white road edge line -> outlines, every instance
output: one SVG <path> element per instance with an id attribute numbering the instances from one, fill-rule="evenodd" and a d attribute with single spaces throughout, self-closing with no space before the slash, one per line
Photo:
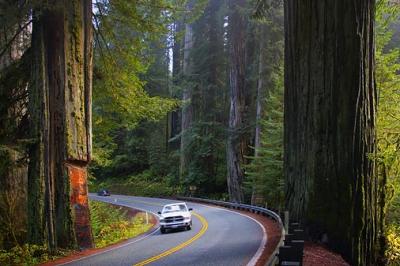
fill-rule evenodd
<path id="1" fill-rule="evenodd" d="M 133 241 L 106 250 L 77 259 L 66 262 L 61 264 L 57 264 L 58 266 L 71 264 L 72 263 L 83 260 L 102 254 L 106 253 L 110 251 L 130 245 L 145 239 L 156 233 L 159 229 L 158 227 L 157 229 L 153 231 L 153 232 L 142 237 L 137 238 Z M 147 210 L 146 210 L 139 208 L 134 207 L 124 204 L 122 204 L 118 202 L 112 202 L 104 200 L 98 200 L 103 202 L 126 207 L 133 209 L 139 210 L 145 212 L 149 212 L 158 217 L 160 216 L 155 213 Z M 90 195 L 93 197 L 98 197 L 100 196 Z"/>
<path id="2" fill-rule="evenodd" d="M 250 216 L 244 215 L 245 216 L 253 220 L 262 228 L 263 232 L 263 238 L 261 243 L 256 253 L 246 266 L 251 266 L 256 265 L 256 264 L 260 258 L 265 248 L 266 242 L 267 244 L 267 239 L 268 237 L 265 229 L 263 225 L 258 221 Z M 241 215 L 243 215 L 242 213 Z"/>
<path id="3" fill-rule="evenodd" d="M 263 232 L 263 238 L 258 249 L 255 254 L 252 258 L 246 265 L 247 266 L 255 266 L 257 262 L 260 258 L 265 248 L 266 243 L 268 238 L 267 233 L 264 227 L 260 222 L 253 218 L 247 215 L 234 211 L 230 210 L 220 207 L 216 207 L 200 203 L 194 202 L 193 203 L 205 206 L 206 207 L 214 208 L 217 209 L 233 213 L 237 214 L 252 220 L 258 224 L 261 228 Z"/>

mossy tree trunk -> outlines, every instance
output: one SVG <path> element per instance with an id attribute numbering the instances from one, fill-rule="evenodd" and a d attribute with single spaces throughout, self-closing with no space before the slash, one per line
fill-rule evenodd
<path id="1" fill-rule="evenodd" d="M 285 58 L 285 157 L 286 203 L 292 218 L 304 223 L 312 237 L 327 240 L 331 246 L 340 251 L 352 265 L 375 265 L 378 255 L 378 238 L 381 231 L 380 207 L 378 203 L 379 190 L 374 161 L 369 158 L 375 154 L 376 145 L 375 130 L 376 101 L 374 43 L 374 26 L 375 0 L 336 0 L 332 1 L 308 0 L 306 1 L 285 1 L 285 29 L 286 33 Z"/>
<path id="2" fill-rule="evenodd" d="M 230 105 L 229 122 L 227 146 L 227 182 L 230 199 L 231 201 L 242 202 L 244 198 L 242 189 L 242 185 L 244 176 L 243 167 L 245 151 L 247 150 L 247 142 L 243 132 L 245 105 L 245 42 L 246 22 L 241 12 L 247 2 L 243 0 L 231 0 L 230 5 L 232 13 L 229 17 L 230 63 Z"/>
<path id="3" fill-rule="evenodd" d="M 29 149 L 28 185 L 28 242 L 36 244 L 44 244 L 46 235 L 45 224 L 45 212 L 44 208 L 45 188 L 45 163 L 47 166 L 47 158 L 45 157 L 44 142 L 46 140 L 45 136 L 48 130 L 46 112 L 48 103 L 47 88 L 44 75 L 45 67 L 45 59 L 44 42 L 42 21 L 33 21 L 32 44 L 32 75 L 30 87 L 28 111 L 30 116 L 30 125 L 31 137 L 35 140 Z"/>
<path id="4" fill-rule="evenodd" d="M 53 250 L 59 247 L 68 248 L 74 247 L 86 248 L 93 246 L 88 207 L 87 174 L 87 166 L 90 161 L 91 147 L 91 97 L 92 75 L 92 45 L 91 0 L 80 1 L 55 0 L 50 7 L 37 10 L 33 26 L 32 46 L 33 50 L 33 66 L 30 99 L 30 109 L 33 137 L 36 141 L 32 146 L 30 152 L 29 183 L 29 227 L 28 227 L 30 242 L 37 243 L 46 243 Z"/>

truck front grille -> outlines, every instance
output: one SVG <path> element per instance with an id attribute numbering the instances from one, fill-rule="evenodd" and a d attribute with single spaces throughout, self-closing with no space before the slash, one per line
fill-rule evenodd
<path id="1" fill-rule="evenodd" d="M 164 221 L 167 223 L 181 222 L 185 219 L 184 218 L 183 216 L 172 216 L 174 217 L 170 217 L 164 218 Z"/>

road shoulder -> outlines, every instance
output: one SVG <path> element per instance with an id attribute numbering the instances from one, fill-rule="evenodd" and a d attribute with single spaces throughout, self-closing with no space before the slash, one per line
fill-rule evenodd
<path id="1" fill-rule="evenodd" d="M 81 251 L 76 251 L 65 257 L 62 257 L 58 259 L 46 262 L 39 265 L 43 266 L 47 266 L 64 265 L 73 262 L 100 254 L 126 246 L 135 243 L 144 239 L 150 236 L 155 233 L 159 229 L 158 222 L 158 218 L 150 212 L 149 215 L 149 221 L 152 225 L 149 230 L 135 237 L 112 244 L 106 247 L 89 249 Z M 113 204 L 108 202 L 102 201 L 102 202 L 121 207 L 126 209 L 128 217 L 131 218 L 138 214 L 143 212 L 143 211 L 131 207 L 123 206 L 117 204 Z"/>

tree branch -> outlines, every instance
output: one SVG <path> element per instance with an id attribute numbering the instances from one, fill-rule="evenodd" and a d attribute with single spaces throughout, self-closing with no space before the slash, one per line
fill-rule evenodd
<path id="1" fill-rule="evenodd" d="M 3 57 L 3 56 L 10 47 L 15 40 L 18 35 L 29 26 L 32 22 L 32 20 L 29 20 L 24 26 L 19 28 L 12 38 L 11 38 L 9 42 L 7 42 L 7 43 L 3 49 L 0 54 L 0 58 Z"/>

